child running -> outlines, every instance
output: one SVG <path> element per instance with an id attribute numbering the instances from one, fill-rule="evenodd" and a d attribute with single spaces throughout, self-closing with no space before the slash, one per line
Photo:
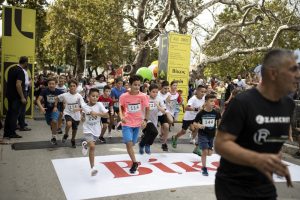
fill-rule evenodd
<path id="1" fill-rule="evenodd" d="M 126 145 L 127 151 L 132 161 L 132 165 L 130 169 L 130 173 L 133 174 L 137 171 L 138 167 L 138 163 L 136 160 L 133 148 L 133 145 L 137 142 L 138 138 L 139 130 L 141 126 L 145 128 L 149 118 L 149 100 L 147 96 L 139 91 L 141 85 L 142 77 L 138 75 L 134 75 L 129 78 L 129 83 L 131 88 L 130 92 L 128 92 L 120 96 L 120 101 L 119 99 L 120 107 L 119 107 L 121 122 L 122 120 L 122 127 L 123 141 Z M 145 114 L 145 118 L 143 119 L 144 114 Z"/>
<path id="2" fill-rule="evenodd" d="M 103 89 L 103 95 L 99 96 L 99 97 L 98 101 L 102 103 L 104 105 L 105 109 L 109 110 L 110 118 L 110 122 L 113 115 L 113 101 L 111 97 L 110 98 L 111 89 L 107 84 Z M 101 143 L 106 143 L 106 141 L 104 137 L 104 135 L 107 129 L 108 128 L 109 128 L 108 132 L 108 136 L 111 137 L 111 125 L 108 127 L 109 123 L 107 118 L 101 118 L 101 122 L 103 127 L 102 128 L 101 133 L 99 139 Z"/>
<path id="3" fill-rule="evenodd" d="M 110 115 L 108 115 L 108 111 L 101 102 L 97 102 L 99 98 L 99 90 L 95 88 L 91 88 L 88 95 L 89 103 L 83 107 L 83 110 L 86 114 L 84 118 L 85 118 L 83 125 L 83 132 L 85 141 L 82 142 L 82 151 L 83 155 L 87 155 L 87 152 L 89 152 L 89 158 L 91 170 L 91 176 L 95 176 L 98 172 L 96 168 L 95 170 L 94 164 L 95 154 L 94 156 L 95 148 L 95 143 L 98 138 L 100 135 L 101 129 L 100 118 L 106 118 Z"/>
<path id="4" fill-rule="evenodd" d="M 45 118 L 48 125 L 50 125 L 51 130 L 52 134 L 51 143 L 55 145 L 57 145 L 57 137 L 56 139 L 57 131 L 57 124 L 59 117 L 59 113 L 55 99 L 57 96 L 63 93 L 61 90 L 55 88 L 56 86 L 56 82 L 57 82 L 55 78 L 52 78 L 48 79 L 48 88 L 44 89 L 39 96 L 37 100 L 37 104 L 39 107 L 40 111 L 44 114 L 45 114 Z M 41 103 L 42 98 L 44 101 L 44 108 Z"/>
<path id="5" fill-rule="evenodd" d="M 163 113 L 165 113 L 165 106 L 163 102 L 157 97 L 158 93 L 158 86 L 155 84 L 151 84 L 149 88 L 150 93 L 148 97 L 149 97 L 149 107 L 150 111 L 149 116 L 149 120 L 145 129 L 143 129 L 143 133 L 144 133 L 141 138 L 142 138 L 139 144 L 139 153 L 143 155 L 145 151 L 147 154 L 151 154 L 150 146 L 152 145 L 155 139 L 158 134 L 157 126 L 158 122 L 158 115 L 159 111 Z"/>
<path id="6" fill-rule="evenodd" d="M 213 109 L 215 104 L 216 96 L 209 94 L 205 96 L 205 102 L 203 110 L 200 111 L 197 115 L 194 122 L 194 126 L 199 129 L 198 134 L 198 143 L 202 151 L 201 159 L 202 165 L 202 175 L 207 176 L 209 175 L 206 166 L 206 157 L 211 155 L 213 150 L 213 145 L 216 129 L 216 125 L 219 124 L 219 120 L 221 116 L 219 112 Z"/>
<path id="7" fill-rule="evenodd" d="M 86 105 L 84 101 L 82 96 L 78 93 L 76 91 L 78 84 L 77 80 L 71 79 L 68 84 L 69 88 L 69 92 L 59 95 L 57 100 L 56 101 L 56 106 L 58 102 L 58 99 L 61 103 L 62 102 L 65 104 L 64 113 L 66 123 L 65 132 L 64 137 L 63 135 L 62 143 L 65 143 L 69 135 L 69 131 L 72 126 L 72 133 L 71 144 L 73 148 L 76 148 L 75 141 L 75 139 L 78 127 L 81 117 L 81 108 L 85 105 Z"/>

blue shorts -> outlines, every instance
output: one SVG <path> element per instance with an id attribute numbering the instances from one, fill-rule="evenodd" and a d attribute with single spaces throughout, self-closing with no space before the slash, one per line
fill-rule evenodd
<path id="1" fill-rule="evenodd" d="M 123 141 L 125 144 L 129 142 L 133 142 L 133 144 L 137 143 L 139 132 L 139 127 L 134 127 L 122 126 L 122 129 Z"/>
<path id="2" fill-rule="evenodd" d="M 56 112 L 46 112 L 45 117 L 46 121 L 48 125 L 51 125 L 52 120 L 53 121 L 57 122 L 59 118 L 59 112 L 58 111 Z"/>
<path id="3" fill-rule="evenodd" d="M 213 147 L 214 137 L 209 137 L 204 135 L 198 134 L 198 144 L 200 148 L 200 149 L 204 150 L 202 149 L 211 149 L 211 151 Z"/>

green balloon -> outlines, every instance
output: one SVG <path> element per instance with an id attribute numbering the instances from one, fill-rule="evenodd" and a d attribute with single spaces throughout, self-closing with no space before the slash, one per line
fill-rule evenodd
<path id="1" fill-rule="evenodd" d="M 152 80 L 153 74 L 151 70 L 146 67 L 142 67 L 138 69 L 136 73 L 138 75 L 142 76 L 145 81 L 145 79 Z"/>

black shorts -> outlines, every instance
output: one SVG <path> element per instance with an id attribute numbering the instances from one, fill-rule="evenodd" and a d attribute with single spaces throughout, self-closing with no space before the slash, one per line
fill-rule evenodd
<path id="1" fill-rule="evenodd" d="M 193 125 L 194 120 L 183 120 L 182 125 L 182 129 L 186 131 L 189 127 L 192 123 Z"/>
<path id="2" fill-rule="evenodd" d="M 164 115 L 158 116 L 158 121 L 161 125 L 167 123 L 168 123 L 167 117 L 164 113 Z"/>
<path id="3" fill-rule="evenodd" d="M 72 130 L 77 130 L 78 128 L 78 124 L 79 126 L 80 121 L 75 121 L 71 116 L 67 115 L 65 115 L 66 124 L 69 120 L 70 121 L 72 122 Z"/>
<path id="4" fill-rule="evenodd" d="M 101 118 L 101 120 L 102 124 L 107 123 L 108 123 L 108 118 Z"/>

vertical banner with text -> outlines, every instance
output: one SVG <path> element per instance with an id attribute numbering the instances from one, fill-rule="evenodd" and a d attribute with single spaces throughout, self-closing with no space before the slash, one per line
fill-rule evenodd
<path id="1" fill-rule="evenodd" d="M 11 67 L 17 65 L 20 57 L 23 56 L 27 56 L 29 60 L 27 72 L 30 80 L 31 80 L 31 86 L 33 86 L 34 69 L 35 55 L 35 34 L 36 12 L 35 10 L 22 8 L 12 7 L 3 7 L 2 18 L 2 47 L 1 80 L 2 93 L 1 100 L 1 116 L 6 115 L 8 107 L 8 103 L 6 97 L 6 93 L 8 73 Z M 33 117 L 33 90 L 30 86 L 29 94 L 27 100 L 26 112 L 26 116 Z"/>
<path id="2" fill-rule="evenodd" d="M 159 59 L 159 73 L 158 71 L 159 78 L 167 80 L 171 82 L 175 80 L 178 81 L 178 90 L 182 90 L 182 96 L 184 100 L 184 104 L 186 104 L 188 95 L 189 79 L 190 58 L 191 44 L 191 35 L 186 35 L 173 33 L 169 33 L 160 36 Z M 181 106 L 178 121 L 182 121 L 183 115 L 183 111 Z"/>

